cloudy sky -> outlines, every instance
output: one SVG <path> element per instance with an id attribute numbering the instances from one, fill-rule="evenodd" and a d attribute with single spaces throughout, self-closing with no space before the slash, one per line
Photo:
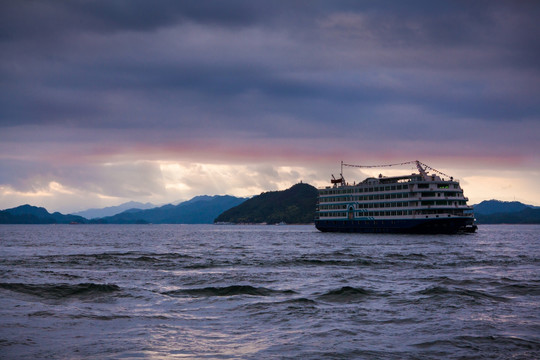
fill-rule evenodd
<path id="1" fill-rule="evenodd" d="M 302 180 L 319 187 L 327 184 L 331 174 L 339 174 L 340 161 L 367 165 L 393 163 L 417 159 L 460 180 L 472 204 L 488 199 L 515 200 L 540 206 L 540 19 L 539 1 L 341 1 L 293 0 L 253 1 L 158 1 L 124 0 L 89 1 L 5 0 L 0 3 L 0 209 L 27 203 L 63 213 L 119 204 L 131 200 L 164 204 L 203 194 L 253 195 L 265 191 L 285 189 Z M 411 173 L 411 167 L 366 170 L 345 169 L 345 178 L 352 182 L 371 174 Z"/>

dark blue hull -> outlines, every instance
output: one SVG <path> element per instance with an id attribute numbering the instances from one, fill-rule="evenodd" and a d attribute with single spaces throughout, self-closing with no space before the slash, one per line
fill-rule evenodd
<path id="1" fill-rule="evenodd" d="M 315 225 L 317 229 L 323 232 L 338 232 L 361 233 L 403 233 L 426 234 L 454 234 L 460 232 L 474 232 L 477 226 L 473 224 L 473 219 L 469 217 L 461 218 L 441 218 L 419 219 L 374 220 L 316 220 Z"/>

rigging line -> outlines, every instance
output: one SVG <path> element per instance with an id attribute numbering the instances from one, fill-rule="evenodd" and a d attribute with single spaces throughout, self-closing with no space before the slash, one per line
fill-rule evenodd
<path id="1" fill-rule="evenodd" d="M 407 162 L 397 163 L 393 164 L 377 165 L 356 165 L 343 163 L 342 165 L 345 166 L 351 167 L 366 168 L 370 168 L 387 167 L 404 165 L 416 163 L 416 161 L 409 161 Z"/>
<path id="2" fill-rule="evenodd" d="M 361 168 L 373 168 L 388 167 L 405 165 L 410 164 L 419 164 L 426 168 L 439 174 L 447 177 L 451 178 L 451 176 L 433 168 L 432 167 L 417 160 L 413 161 L 411 161 L 399 163 L 392 164 L 374 165 L 359 165 L 347 164 L 342 162 L 342 166 Z"/>
<path id="3" fill-rule="evenodd" d="M 425 164 L 421 162 L 418 162 L 426 168 L 437 173 L 450 178 L 451 176 L 444 173 Z"/>

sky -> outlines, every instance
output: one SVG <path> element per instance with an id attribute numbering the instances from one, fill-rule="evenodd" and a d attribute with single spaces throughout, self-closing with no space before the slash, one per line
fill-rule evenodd
<path id="1" fill-rule="evenodd" d="M 328 185 L 331 174 L 339 175 L 341 163 L 373 165 L 419 160 L 459 180 L 471 205 L 489 199 L 540 204 L 540 1 L 464 1 L 240 0 L 176 1 L 108 0 L 104 1 L 4 0 L 0 4 L 0 210 L 28 203 L 64 213 L 120 204 L 131 200 L 159 204 L 172 203 L 201 195 L 253 196 L 266 191 L 283 190 L 301 181 L 319 187 Z M 344 168 L 346 181 L 360 181 L 371 175 L 411 174 L 415 167 L 368 169 Z"/>

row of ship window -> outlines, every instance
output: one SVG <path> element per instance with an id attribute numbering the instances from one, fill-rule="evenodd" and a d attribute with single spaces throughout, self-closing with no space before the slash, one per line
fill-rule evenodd
<path id="1" fill-rule="evenodd" d="M 373 200 L 396 199 L 414 197 L 414 194 L 404 193 L 394 193 L 390 194 L 386 194 L 364 195 L 352 196 L 330 197 L 320 197 L 319 200 L 320 203 L 334 202 L 347 201 L 362 201 Z M 457 197 L 463 194 L 460 192 L 439 193 L 431 192 L 424 192 L 419 195 L 422 197 Z"/>
<path id="2" fill-rule="evenodd" d="M 391 208 L 396 207 L 419 206 L 429 206 L 433 205 L 438 206 L 466 205 L 466 201 L 460 200 L 461 201 L 432 200 L 427 201 L 413 202 L 399 202 L 379 203 L 375 203 L 355 204 L 357 209 L 376 208 Z M 346 209 L 351 204 L 335 204 L 331 205 L 320 205 L 320 210 L 335 210 Z"/>
<path id="3" fill-rule="evenodd" d="M 319 201 L 322 202 L 326 202 L 349 201 L 358 201 L 373 200 L 388 199 L 405 198 L 409 198 L 409 193 L 395 193 L 391 194 L 387 194 L 365 195 L 356 196 L 336 197 L 320 198 Z"/>
<path id="4" fill-rule="evenodd" d="M 344 189 L 333 189 L 321 190 L 320 193 L 322 195 L 337 195 L 346 194 L 361 193 L 365 192 L 367 193 L 385 191 L 405 190 L 409 190 L 409 185 L 405 184 L 403 185 L 391 185 L 377 187 L 363 188 L 359 187 Z M 457 184 L 451 184 L 453 185 L 445 184 L 437 184 L 437 189 L 451 189 L 449 188 L 457 189 L 459 188 Z M 417 184 L 418 189 L 429 189 L 429 182 L 424 184 Z"/>
<path id="5" fill-rule="evenodd" d="M 432 215 L 436 214 L 455 215 L 467 215 L 462 212 L 464 211 L 456 210 L 452 211 L 444 210 L 398 210 L 394 211 L 380 211 L 358 212 L 354 212 L 354 217 L 364 217 L 387 216 L 394 216 L 417 215 Z M 323 212 L 318 214 L 319 218 L 332 217 L 348 217 L 350 213 L 344 212 Z"/>

